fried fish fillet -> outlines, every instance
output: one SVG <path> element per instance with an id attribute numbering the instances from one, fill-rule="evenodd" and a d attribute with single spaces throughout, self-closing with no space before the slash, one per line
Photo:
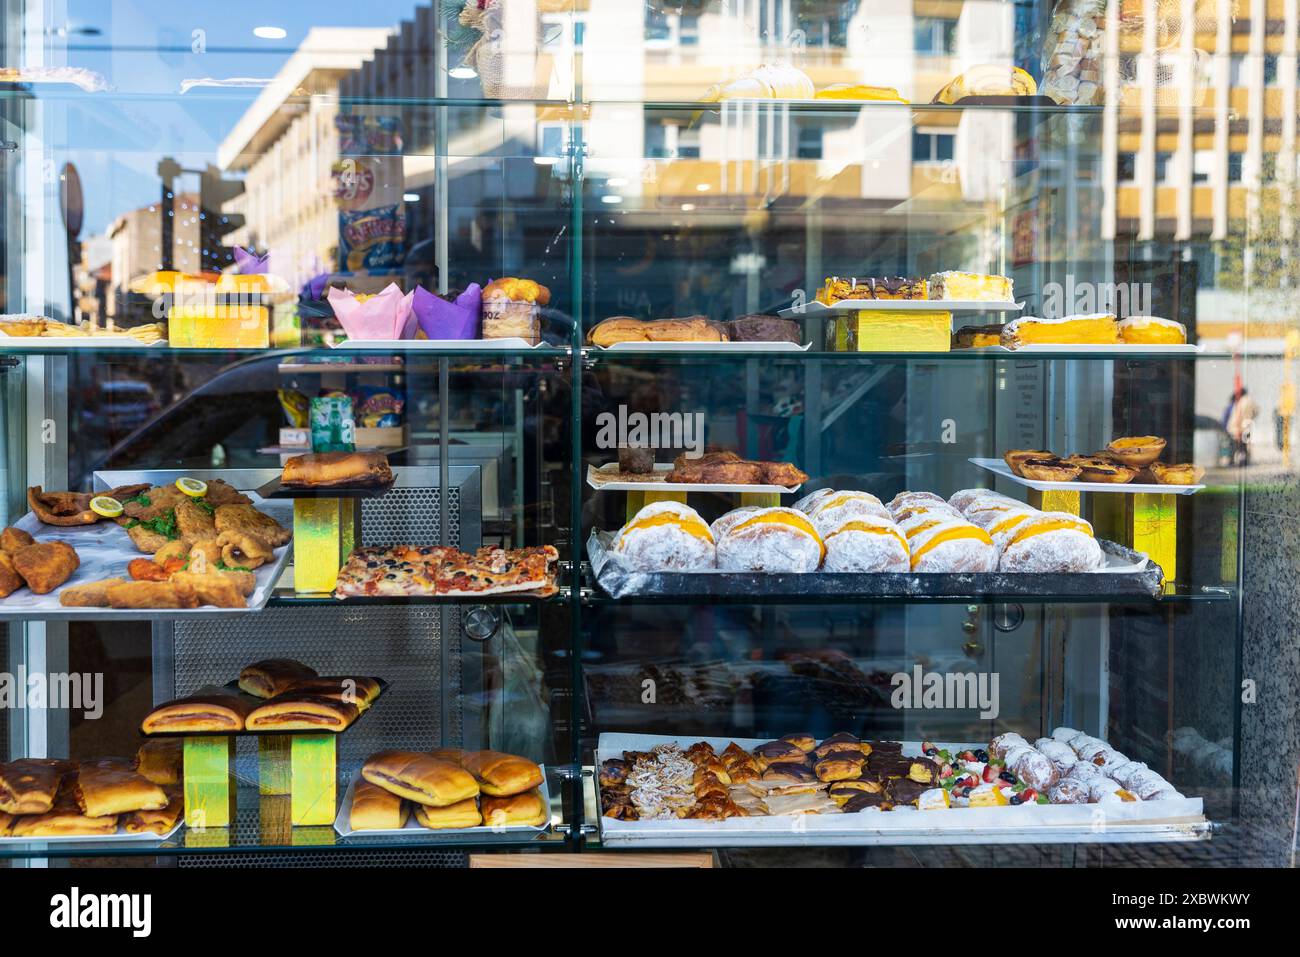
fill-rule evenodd
<path id="1" fill-rule="evenodd" d="M 44 492 L 41 486 L 28 487 L 27 496 L 29 507 L 44 524 L 67 527 L 94 524 L 103 517 L 90 510 L 89 503 L 96 493 L 54 492 Z M 116 488 L 104 493 L 120 501 L 133 496 L 149 488 L 149 485 L 131 485 Z"/>
<path id="2" fill-rule="evenodd" d="M 106 595 L 110 607 L 125 609 L 151 609 L 155 608 L 178 609 L 198 608 L 199 602 L 193 590 L 173 582 L 131 581 L 111 586 L 106 589 Z"/>
<path id="3" fill-rule="evenodd" d="M 63 542 L 47 542 L 34 544 L 20 549 L 12 555 L 15 568 L 35 594 L 47 594 L 67 581 L 81 564 L 75 549 Z"/>
<path id="4" fill-rule="evenodd" d="M 120 578 L 111 578 L 79 585 L 70 586 L 59 593 L 60 604 L 66 607 L 110 607 L 107 591 L 117 585 L 125 584 L 125 580 Z"/>
<path id="5" fill-rule="evenodd" d="M 149 554 L 154 554 L 172 540 L 142 525 L 136 525 L 126 529 L 128 534 L 136 548 L 142 552 Z"/>
<path id="6" fill-rule="evenodd" d="M 221 559 L 226 566 L 254 569 L 273 560 L 274 556 L 273 549 L 264 539 L 254 534 L 245 534 L 234 531 L 223 531 L 217 541 L 222 546 Z"/>
<path id="7" fill-rule="evenodd" d="M 13 558 L 7 551 L 0 551 L 0 598 L 7 597 L 18 589 L 23 587 L 25 583 L 15 566 Z"/>
<path id="8" fill-rule="evenodd" d="M 247 603 L 237 581 L 223 573 L 219 572 L 213 574 L 188 572 L 176 572 L 169 583 L 178 588 L 192 592 L 197 598 L 200 604 L 211 605 L 221 608 L 247 608 Z"/>
<path id="9" fill-rule="evenodd" d="M 213 513 L 191 498 L 175 504 L 175 515 L 178 532 L 182 538 L 193 541 L 217 537 L 217 531 Z"/>
<path id="10" fill-rule="evenodd" d="M 246 495 L 236 489 L 228 483 L 220 479 L 213 479 L 207 483 L 208 488 L 204 497 L 208 504 L 216 508 L 226 505 L 250 505 L 252 500 Z"/>
<path id="11" fill-rule="evenodd" d="M 258 510 L 251 505 L 227 505 L 217 507 L 215 521 L 218 532 L 230 531 L 242 534 L 255 536 L 265 541 L 274 548 L 285 544 L 291 539 L 291 533 L 270 516 Z"/>
<path id="12" fill-rule="evenodd" d="M 0 551 L 11 554 L 20 548 L 36 543 L 34 537 L 25 531 L 14 527 L 9 527 L 0 532 Z"/>
<path id="13" fill-rule="evenodd" d="M 173 485 L 151 486 L 142 489 L 142 497 L 148 501 L 135 501 L 127 502 L 122 499 L 124 506 L 124 518 L 135 519 L 142 521 L 150 521 L 175 508 L 180 502 L 189 500 L 186 495 Z"/>

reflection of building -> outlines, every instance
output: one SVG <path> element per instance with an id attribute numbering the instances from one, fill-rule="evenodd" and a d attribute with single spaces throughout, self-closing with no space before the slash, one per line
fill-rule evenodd
<path id="1" fill-rule="evenodd" d="M 224 205 L 224 212 L 244 215 L 246 225 L 229 235 L 228 242 L 270 251 L 269 268 L 296 288 L 313 275 L 332 268 L 338 238 L 337 207 L 332 194 L 331 169 L 339 154 L 335 118 L 338 114 L 337 96 L 340 79 L 357 69 L 390 34 L 388 29 L 314 28 L 220 145 L 217 165 L 226 170 L 245 173 L 245 192 Z"/>
<path id="2" fill-rule="evenodd" d="M 161 268 L 161 218 L 158 204 L 152 204 L 119 216 L 109 226 L 108 235 L 112 243 L 112 280 L 116 293 L 123 294 L 131 282 Z M 201 270 L 199 235 L 199 196 L 195 193 L 177 193 L 174 202 L 173 243 L 173 269 L 195 274 Z"/>

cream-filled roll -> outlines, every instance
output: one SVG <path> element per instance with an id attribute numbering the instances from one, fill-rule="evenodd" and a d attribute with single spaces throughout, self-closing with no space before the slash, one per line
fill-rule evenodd
<path id="1" fill-rule="evenodd" d="M 842 491 L 823 498 L 807 511 L 809 516 L 820 535 L 825 536 L 850 518 L 863 517 L 872 517 L 892 522 L 893 516 L 877 497 L 869 493 L 856 491 Z"/>
<path id="2" fill-rule="evenodd" d="M 637 571 L 686 571 L 714 567 L 716 559 L 715 542 L 708 524 L 695 510 L 684 504 L 673 502 L 656 502 L 645 506 L 620 530 L 614 540 L 613 551 L 628 566 Z"/>
<path id="3" fill-rule="evenodd" d="M 793 508 L 776 507 L 761 509 L 732 526 L 717 542 L 717 563 L 719 568 L 730 571 L 744 571 L 778 573 L 785 572 L 799 573 L 816 571 L 820 567 L 825 552 L 822 540 L 808 516 Z"/>
<path id="4" fill-rule="evenodd" d="M 971 523 L 958 517 L 920 523 L 909 538 L 911 571 L 923 573 L 968 573 L 993 571 L 997 564 L 997 552 L 988 533 Z"/>
<path id="5" fill-rule="evenodd" d="M 1088 522 L 1070 513 L 1058 512 L 1047 512 L 1028 517 L 1017 525 L 1007 537 L 999 559 L 999 570 L 1009 572 L 1085 572 L 1097 569 L 1104 563 L 1104 556 Z"/>
<path id="6" fill-rule="evenodd" d="M 948 498 L 947 504 L 959 512 L 965 514 L 979 503 L 1005 503 L 1013 505 L 1023 505 L 1023 503 L 1003 494 L 990 489 L 983 488 L 962 489 Z"/>
<path id="7" fill-rule="evenodd" d="M 758 512 L 762 509 L 756 506 L 742 506 L 723 514 L 710 525 L 710 531 L 716 543 L 721 537 L 735 525 Z"/>
<path id="8" fill-rule="evenodd" d="M 907 541 L 900 529 L 891 521 L 872 515 L 849 515 L 840 525 L 829 530 L 824 536 L 825 554 L 822 571 L 871 573 L 908 571 L 910 554 Z"/>
<path id="9" fill-rule="evenodd" d="M 980 510 L 970 513 L 967 517 L 970 522 L 979 526 L 989 533 L 997 550 L 1000 555 L 1017 528 L 1026 520 L 1042 514 L 1036 510 L 1020 505 L 1015 507 Z"/>

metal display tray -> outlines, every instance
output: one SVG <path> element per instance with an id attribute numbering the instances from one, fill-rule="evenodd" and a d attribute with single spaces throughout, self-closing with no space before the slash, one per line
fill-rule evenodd
<path id="1" fill-rule="evenodd" d="M 709 846 L 787 846 L 952 844 L 1060 844 L 1185 842 L 1210 839 L 1211 823 L 1204 817 L 1202 798 L 1183 798 L 1175 800 L 1109 804 L 1063 805 L 1030 805 L 921 811 L 913 808 L 838 814 L 730 818 L 719 821 L 700 820 L 624 821 L 600 816 L 601 845 L 612 847 L 679 848 Z M 621 758 L 624 751 L 641 751 L 673 741 L 684 748 L 697 741 L 707 741 L 720 753 L 731 741 L 750 750 L 768 739 L 657 735 L 601 732 L 596 753 L 597 769 L 606 758 Z M 937 747 L 957 750 L 985 746 L 981 744 L 938 743 Z M 904 753 L 921 754 L 921 742 L 903 741 Z"/>
<path id="2" fill-rule="evenodd" d="M 134 547 L 125 529 L 108 519 L 86 526 L 53 526 L 45 524 L 30 511 L 14 525 L 32 535 L 40 542 L 63 541 L 77 550 L 80 565 L 68 581 L 48 594 L 38 595 L 23 587 L 0 601 L 0 621 L 35 619 L 47 620 L 92 619 L 142 620 L 184 618 L 195 616 L 245 614 L 258 611 L 266 605 L 290 555 L 290 543 L 274 549 L 274 560 L 255 570 L 255 590 L 247 599 L 247 608 L 222 608 L 203 606 L 193 609 L 119 609 L 99 607 L 66 607 L 60 604 L 59 596 L 63 589 L 112 577 L 128 578 L 126 567 L 131 560 L 149 556 Z M 292 506 L 287 503 L 267 502 L 254 491 L 245 490 L 257 508 L 272 516 L 286 528 L 293 528 Z M 139 482 L 150 481 L 151 472 L 131 473 L 140 476 Z M 168 472 L 172 479 L 153 481 L 159 485 L 174 479 L 175 473 Z"/>
<path id="3" fill-rule="evenodd" d="M 375 708 L 389 687 L 389 682 L 384 679 L 367 675 L 377 682 L 380 688 L 379 693 L 366 709 L 360 711 L 356 719 L 341 729 L 324 728 L 307 730 L 303 729 L 290 730 L 280 729 L 197 732 L 193 731 L 140 733 L 142 737 L 149 738 L 228 737 L 257 737 L 277 735 L 326 734 L 340 735 L 354 728 L 369 712 Z M 238 680 L 234 680 L 224 685 L 223 689 L 257 706 L 270 703 L 273 699 L 254 696 L 240 690 Z"/>
<path id="4" fill-rule="evenodd" d="M 1108 565 L 1094 572 L 1042 574 L 992 572 L 988 573 L 749 573 L 708 570 L 693 572 L 645 572 L 630 570 L 610 551 L 612 533 L 593 531 L 587 541 L 587 551 L 595 581 L 610 597 L 657 596 L 708 599 L 717 597 L 789 595 L 797 600 L 818 596 L 860 596 L 865 600 L 896 597 L 939 598 L 976 596 L 1035 597 L 1047 596 L 1087 598 L 1096 595 L 1099 601 L 1111 601 L 1123 597 L 1158 598 L 1163 592 L 1164 578 L 1161 568 L 1144 555 L 1107 540 L 1099 540 Z"/>

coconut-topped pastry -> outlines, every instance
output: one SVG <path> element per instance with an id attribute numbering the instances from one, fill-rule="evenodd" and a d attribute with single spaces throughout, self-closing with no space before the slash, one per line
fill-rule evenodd
<path id="1" fill-rule="evenodd" d="M 686 571 L 715 567 L 715 542 L 709 526 L 695 510 L 684 504 L 675 502 L 656 502 L 645 506 L 620 530 L 614 540 L 613 551 L 627 566 L 639 571 Z"/>
<path id="2" fill-rule="evenodd" d="M 858 572 L 862 573 L 905 572 L 909 570 L 910 552 L 906 538 L 893 522 L 873 515 L 862 514 L 856 516 L 848 515 L 842 523 L 826 532 L 824 539 L 826 553 L 822 570 L 829 572 Z"/>
<path id="3" fill-rule="evenodd" d="M 802 512 L 793 508 L 776 507 L 760 509 L 733 525 L 719 539 L 717 545 L 718 567 L 725 570 L 778 573 L 785 572 L 799 573 L 816 571 L 821 565 L 825 550 L 822 540 L 809 518 Z"/>
<path id="4" fill-rule="evenodd" d="M 1077 516 L 1062 512 L 1047 512 L 1027 517 L 1019 523 L 1006 535 L 999 560 L 999 571 L 1044 573 L 1057 572 L 1085 572 L 1097 569 L 1104 563 L 1103 553 L 1095 538 L 1090 524 Z"/>

